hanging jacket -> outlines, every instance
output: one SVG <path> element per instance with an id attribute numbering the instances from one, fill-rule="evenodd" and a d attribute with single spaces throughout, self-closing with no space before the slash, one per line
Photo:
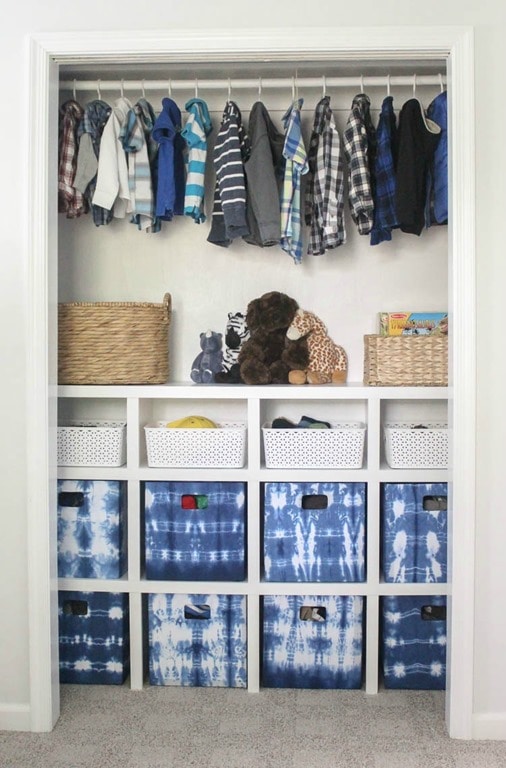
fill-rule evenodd
<path id="1" fill-rule="evenodd" d="M 120 130 L 132 105 L 129 100 L 124 97 L 119 97 L 114 103 L 111 113 L 103 131 L 100 146 L 96 186 L 93 198 L 93 204 L 113 211 L 114 218 L 124 218 L 131 210 L 127 160 L 120 138 Z"/>
<path id="2" fill-rule="evenodd" d="M 188 147 L 186 184 L 185 191 L 184 214 L 191 217 L 197 223 L 203 223 L 206 219 L 204 211 L 205 179 L 205 171 L 207 152 L 207 136 L 212 132 L 212 122 L 206 102 L 198 98 L 192 98 L 185 104 L 185 108 L 189 113 L 188 119 L 182 131 L 182 135 Z"/>
<path id="3" fill-rule="evenodd" d="M 396 199 L 397 213 L 400 229 L 406 233 L 420 235 L 424 227 L 428 171 L 442 130 L 436 123 L 426 117 L 423 107 L 417 98 L 411 98 L 403 105 L 399 117 L 398 140 L 397 182 Z"/>
<path id="4" fill-rule="evenodd" d="M 155 122 L 152 134 L 153 139 L 159 144 L 158 159 L 158 177 L 155 212 L 161 219 L 171 221 L 174 215 L 184 215 L 184 190 L 185 186 L 184 167 L 184 140 L 181 135 L 181 113 L 179 107 L 172 99 L 165 97 L 162 101 L 162 110 Z"/>
<path id="5" fill-rule="evenodd" d="M 250 145 L 249 138 L 242 124 L 241 113 L 236 103 L 228 100 L 225 107 L 213 154 L 213 160 L 216 176 L 211 229 L 207 239 L 210 243 L 228 247 L 233 239 L 249 234 L 246 216 L 246 193 L 244 165 L 250 153 Z"/>
<path id="6" fill-rule="evenodd" d="M 330 104 L 330 97 L 324 96 L 318 103 L 315 109 L 313 128 L 308 153 L 309 172 L 306 187 L 305 212 L 305 221 L 310 228 L 307 254 L 321 254 L 346 242 L 344 215 L 344 175 L 340 141 Z"/>
<path id="7" fill-rule="evenodd" d="M 247 218 L 250 234 L 242 238 L 248 243 L 262 247 L 267 247 L 279 243 L 281 233 L 280 228 L 280 188 L 284 166 L 283 150 L 284 136 L 274 125 L 264 104 L 258 101 L 251 108 L 248 128 L 251 145 L 251 153 L 244 166 L 247 183 Z"/>
<path id="8" fill-rule="evenodd" d="M 432 101 L 427 110 L 427 116 L 437 124 L 441 130 L 440 138 L 435 150 L 432 166 L 430 170 L 430 180 L 432 196 L 433 214 L 435 222 L 439 224 L 447 223 L 448 217 L 448 147 L 447 124 L 447 92 L 443 91 Z"/>
<path id="9" fill-rule="evenodd" d="M 370 244 L 375 245 L 392 239 L 391 230 L 397 227 L 396 186 L 396 176 L 395 171 L 397 159 L 397 127 L 396 118 L 393 108 L 393 100 L 392 96 L 387 96 L 383 101 L 376 134 L 377 144 L 374 175 L 375 179 L 374 216 Z"/>
<path id="10" fill-rule="evenodd" d="M 104 101 L 97 99 L 90 102 L 85 106 L 83 117 L 78 126 L 79 147 L 78 151 L 76 172 L 74 186 L 83 194 L 91 209 L 95 226 L 108 225 L 112 219 L 112 212 L 92 203 L 96 182 L 100 144 L 103 131 L 111 113 L 111 107 Z"/>

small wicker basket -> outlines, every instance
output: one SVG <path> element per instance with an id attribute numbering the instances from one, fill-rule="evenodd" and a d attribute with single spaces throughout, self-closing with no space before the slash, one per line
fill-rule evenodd
<path id="1" fill-rule="evenodd" d="M 167 292 L 162 303 L 134 302 L 104 302 L 92 303 L 84 302 L 60 303 L 58 309 L 58 384 L 162 384 L 167 382 L 169 374 L 169 343 L 168 334 L 171 317 L 171 295 Z"/>
<path id="2" fill-rule="evenodd" d="M 448 337 L 428 335 L 424 336 L 384 336 L 371 334 L 364 336 L 364 384 L 371 386 L 448 386 Z"/>

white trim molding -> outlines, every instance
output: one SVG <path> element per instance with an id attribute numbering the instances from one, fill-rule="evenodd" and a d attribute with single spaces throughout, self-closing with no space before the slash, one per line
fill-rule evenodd
<path id="1" fill-rule="evenodd" d="M 29 704 L 14 704 L 0 703 L 0 730 L 19 731 L 26 731 L 31 730 L 31 723 L 30 708 Z"/>
<path id="2" fill-rule="evenodd" d="M 506 712 L 495 712 L 491 713 L 486 713 L 474 714 L 473 719 L 472 738 L 478 740 L 493 740 L 504 741 L 506 732 Z"/>
<path id="3" fill-rule="evenodd" d="M 56 240 L 57 236 L 55 138 L 57 74 L 59 64 L 92 64 L 198 62 L 373 60 L 381 61 L 439 59 L 448 61 L 451 120 L 451 170 L 452 210 L 449 228 L 453 341 L 451 367 L 452 374 L 453 500 L 459 512 L 452 524 L 452 546 L 449 635 L 459 639 L 451 645 L 447 699 L 447 726 L 450 737 L 470 739 L 473 735 L 474 538 L 475 452 L 475 307 L 474 90 L 473 28 L 443 27 L 368 27 L 232 31 L 109 32 L 38 34 L 29 39 L 29 126 L 26 188 L 30 190 L 26 257 L 28 324 L 27 350 L 28 358 L 28 528 L 29 536 L 31 729 L 50 731 L 59 714 L 55 599 L 57 587 L 55 575 L 56 546 L 51 537 L 50 498 L 54 468 L 54 376 Z M 32 503 L 45 498 L 48 504 Z"/>

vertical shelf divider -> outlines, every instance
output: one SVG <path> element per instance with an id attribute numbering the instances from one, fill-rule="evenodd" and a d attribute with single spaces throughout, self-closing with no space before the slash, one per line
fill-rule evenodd
<path id="1" fill-rule="evenodd" d="M 252 693 L 260 692 L 260 642 L 259 593 L 261 574 L 261 553 L 262 549 L 260 512 L 261 506 L 260 479 L 261 435 L 260 420 L 260 400 L 256 397 L 248 397 L 248 449 L 247 456 L 248 468 L 247 497 L 247 562 L 248 584 L 247 629 L 247 641 L 248 691 Z"/>

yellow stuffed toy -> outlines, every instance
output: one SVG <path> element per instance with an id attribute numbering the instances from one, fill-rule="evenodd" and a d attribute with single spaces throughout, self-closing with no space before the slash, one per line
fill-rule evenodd
<path id="1" fill-rule="evenodd" d="M 216 424 L 208 418 L 201 416 L 196 416 L 192 415 L 181 418 L 166 424 L 166 427 L 171 428 L 216 428 Z"/>

